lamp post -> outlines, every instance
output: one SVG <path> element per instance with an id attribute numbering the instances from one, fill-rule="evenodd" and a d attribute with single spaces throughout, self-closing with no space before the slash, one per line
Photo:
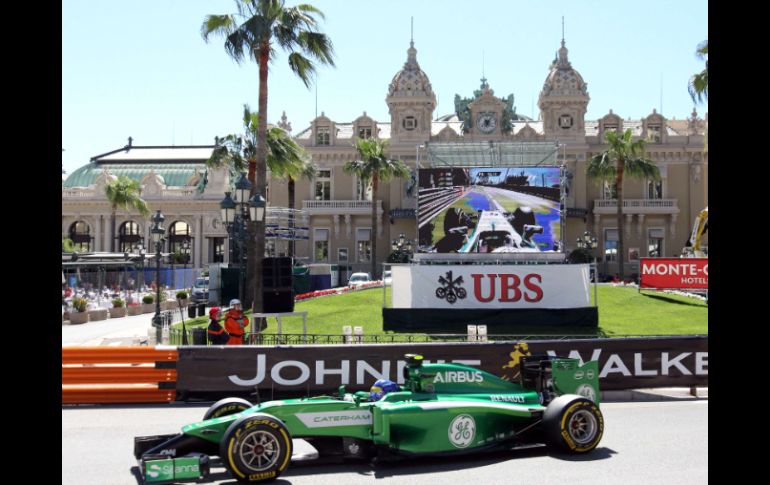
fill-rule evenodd
<path id="1" fill-rule="evenodd" d="M 151 231 L 152 240 L 155 244 L 156 254 L 156 275 L 155 279 L 156 289 L 156 309 L 152 324 L 159 329 L 162 325 L 162 319 L 160 313 L 160 289 L 159 276 L 162 246 L 164 241 L 165 228 L 162 225 L 165 218 L 159 209 L 152 218 L 153 224 Z"/>
<path id="2" fill-rule="evenodd" d="M 241 173 L 239 180 L 235 183 L 235 198 L 231 197 L 232 192 L 226 192 L 225 197 L 220 204 L 221 214 L 230 238 L 232 255 L 231 260 L 237 260 L 239 267 L 239 299 L 243 301 L 243 296 L 245 288 L 246 250 L 248 236 L 247 225 L 249 221 L 258 222 L 263 222 L 265 218 L 266 201 L 259 193 L 248 199 L 253 186 L 246 177 L 246 173 Z"/>
<path id="3" fill-rule="evenodd" d="M 184 268 L 183 275 L 184 275 L 183 280 L 183 288 L 187 288 L 186 281 L 186 268 L 187 264 L 190 260 L 191 250 L 189 239 L 185 239 L 182 244 L 181 252 L 184 256 L 184 263 L 183 270 Z"/>
<path id="4" fill-rule="evenodd" d="M 146 250 L 141 242 L 138 242 L 134 247 L 134 251 L 139 254 L 140 258 L 141 271 L 137 280 L 137 290 L 140 291 L 143 286 L 144 282 L 144 261 L 146 257 Z"/>
<path id="5" fill-rule="evenodd" d="M 595 255 L 594 256 L 593 251 L 598 245 L 598 240 L 594 235 L 587 231 L 585 231 L 582 236 L 577 237 L 577 244 L 580 249 L 588 250 L 591 254 L 593 260 L 594 274 L 594 288 L 595 306 L 598 306 L 598 268 Z"/>
<path id="6" fill-rule="evenodd" d="M 392 241 L 391 248 L 395 255 L 393 262 L 405 263 L 409 261 L 409 257 L 412 253 L 412 241 L 407 239 L 406 238 L 405 234 L 401 233 L 398 239 Z"/>

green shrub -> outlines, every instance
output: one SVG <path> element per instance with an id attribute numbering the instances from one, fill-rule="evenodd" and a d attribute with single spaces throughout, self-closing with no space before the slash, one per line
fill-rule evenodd
<path id="1" fill-rule="evenodd" d="M 121 298 L 114 298 L 112 301 L 113 307 L 116 308 L 121 308 L 125 306 L 125 301 Z"/>
<path id="2" fill-rule="evenodd" d="M 181 290 L 176 293 L 176 298 L 182 300 L 186 299 L 188 297 L 188 293 L 186 291 L 182 290 Z"/>
<path id="3" fill-rule="evenodd" d="M 154 303 L 155 299 L 154 295 L 150 294 L 143 296 L 142 300 L 144 304 L 149 304 Z"/>
<path id="4" fill-rule="evenodd" d="M 76 297 L 72 299 L 72 305 L 78 313 L 79 312 L 85 312 L 87 308 L 88 300 L 85 298 L 80 297 Z"/>

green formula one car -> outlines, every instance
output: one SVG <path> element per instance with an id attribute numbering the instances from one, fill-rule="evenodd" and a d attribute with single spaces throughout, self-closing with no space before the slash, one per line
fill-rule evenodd
<path id="1" fill-rule="evenodd" d="M 541 443 L 565 453 L 587 453 L 594 449 L 602 438 L 604 423 L 598 400 L 598 362 L 592 361 L 581 366 L 578 360 L 545 356 L 522 357 L 518 382 L 510 382 L 475 368 L 458 364 L 428 364 L 418 355 L 407 355 L 403 386 L 373 402 L 367 392 L 348 393 L 340 386 L 339 395 L 268 401 L 255 406 L 243 399 L 231 398 L 221 400 L 208 409 L 202 421 L 185 426 L 179 434 L 135 438 L 134 451 L 145 483 L 175 482 L 201 479 L 209 474 L 210 457 L 215 456 L 239 483 L 253 483 L 273 480 L 285 471 L 292 459 L 292 438 L 305 439 L 318 450 L 318 456 L 337 455 L 347 458 L 371 459 L 377 457 L 462 454 Z"/>

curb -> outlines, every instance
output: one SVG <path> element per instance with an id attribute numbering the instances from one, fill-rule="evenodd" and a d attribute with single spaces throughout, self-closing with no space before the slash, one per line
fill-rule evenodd
<path id="1" fill-rule="evenodd" d="M 668 401 L 683 401 L 708 400 L 708 387 L 682 387 L 680 388 L 661 388 L 649 389 L 621 390 L 601 391 L 601 398 L 602 402 L 626 402 L 630 401 L 643 402 Z"/>

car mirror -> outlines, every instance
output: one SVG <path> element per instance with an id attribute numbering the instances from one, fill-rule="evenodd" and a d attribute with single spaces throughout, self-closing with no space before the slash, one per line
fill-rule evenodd
<path id="1" fill-rule="evenodd" d="M 344 399 L 346 394 L 346 390 L 345 385 L 341 385 L 338 389 L 338 395 L 340 399 Z"/>

